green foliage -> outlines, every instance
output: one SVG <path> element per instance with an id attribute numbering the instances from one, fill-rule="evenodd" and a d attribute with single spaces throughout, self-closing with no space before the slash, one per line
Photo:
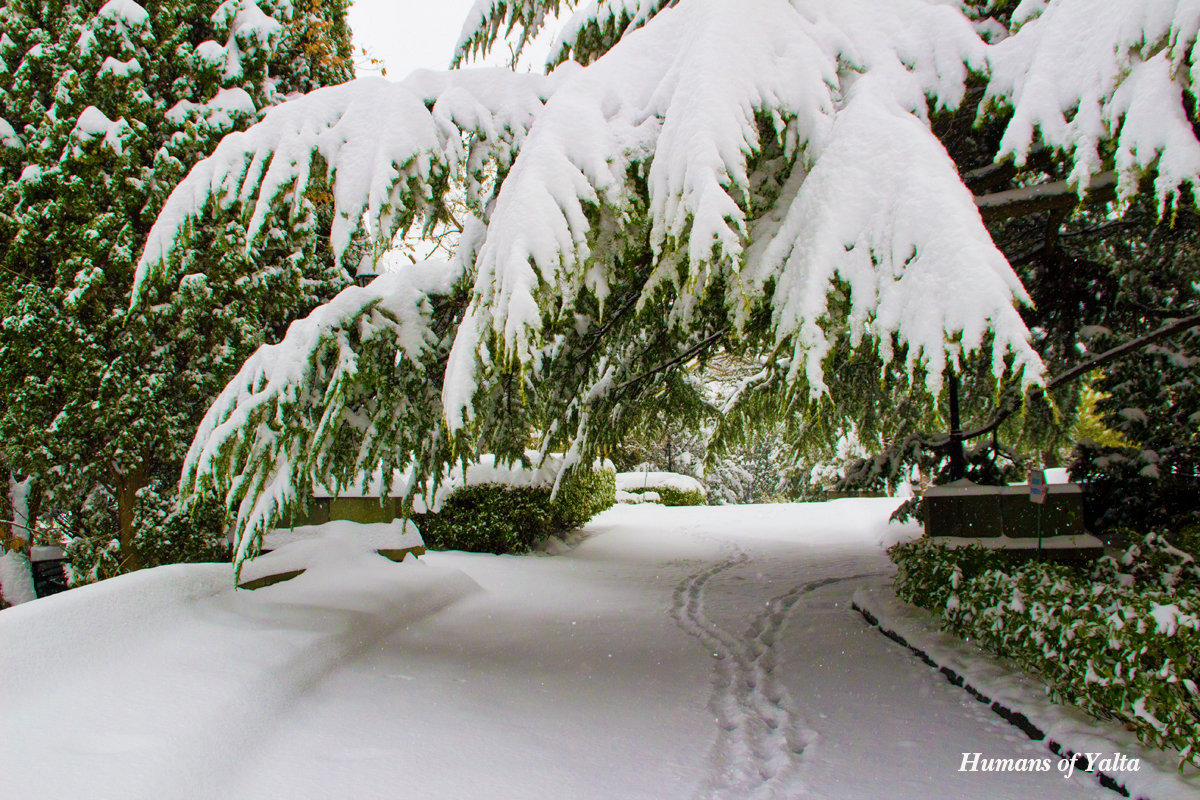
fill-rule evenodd
<path id="1" fill-rule="evenodd" d="M 200 496 L 187 507 L 181 508 L 176 504 L 176 487 L 155 484 L 138 491 L 134 526 L 137 531 L 137 547 L 147 566 L 154 566 L 178 563 L 195 563 L 229 561 L 229 546 L 224 534 L 225 519 L 223 506 L 210 496 Z"/>
<path id="2" fill-rule="evenodd" d="M 175 485 L 156 481 L 136 492 L 133 525 L 136 532 L 135 545 L 145 568 L 168 564 L 229 561 L 229 546 L 224 536 L 225 518 L 223 507 L 210 496 L 199 496 L 183 509 L 177 505 Z M 84 507 L 62 536 L 72 585 L 81 585 L 113 577 L 125 571 L 118 533 L 107 512 L 112 500 L 99 492 L 90 503 L 98 508 Z"/>
<path id="3" fill-rule="evenodd" d="M 134 521 L 144 508 L 137 492 L 147 487 L 175 484 L 187 445 L 204 409 L 249 353 L 266 340 L 281 336 L 290 321 L 330 297 L 349 280 L 327 255 L 302 241 L 324 212 L 312 198 L 300 198 L 295 228 L 272 230 L 248 252 L 240 223 L 213 220 L 198 227 L 196 245 L 180 259 L 179 284 L 161 288 L 148 304 L 129 310 L 133 267 L 146 232 L 173 185 L 229 131 L 244 128 L 288 93 L 350 78 L 348 63 L 335 57 L 349 46 L 344 2 L 298 4 L 292 19 L 290 3 L 163 0 L 142 16 L 136 4 L 18 0 L 0 6 L 0 114 L 17 135 L 0 146 L 0 397 L 0 457 L 17 475 L 37 477 L 44 512 L 69 529 L 82 581 L 183 553 L 175 524 L 135 532 Z M 153 545 L 151 529 L 169 537 L 170 545 Z M 213 61 L 213 50 L 237 56 Z M 111 550 L 113 536 L 121 541 L 119 556 Z"/>
<path id="4" fill-rule="evenodd" d="M 560 532 L 580 527 L 597 514 L 614 505 L 616 494 L 614 475 L 611 469 L 592 469 L 576 468 L 569 473 L 560 484 L 558 493 L 551 505 L 551 525 Z"/>
<path id="5" fill-rule="evenodd" d="M 1143 742 L 1178 753 L 1181 761 L 1200 766 L 1200 707 L 1196 698 L 1200 695 L 1200 574 L 1192 557 L 1152 534 L 1119 557 L 1102 559 L 1091 575 L 1079 568 L 1041 562 L 1004 565 L 1001 555 L 976 548 L 950 549 L 925 539 L 891 548 L 888 553 L 901 569 L 895 587 L 900 598 L 938 614 L 943 627 L 1044 678 L 1054 699 L 1071 703 L 1100 718 L 1116 718 L 1134 730 Z"/>
<path id="6" fill-rule="evenodd" d="M 516 487 L 499 484 L 485 484 L 460 488 L 446 499 L 437 513 L 413 515 L 427 547 L 439 550 L 453 549 L 500 554 L 525 553 L 550 536 L 560 534 L 579 526 L 615 502 L 615 484 L 612 470 L 575 468 L 563 479 L 558 494 L 552 499 L 552 487 Z"/>
<path id="7" fill-rule="evenodd" d="M 665 506 L 693 506 L 705 504 L 705 494 L 698 490 L 683 490 L 672 487 L 659 487 L 651 485 L 643 489 L 634 489 L 629 492 L 633 494 L 643 494 L 647 492 L 653 492 L 659 496 L 659 502 Z"/>

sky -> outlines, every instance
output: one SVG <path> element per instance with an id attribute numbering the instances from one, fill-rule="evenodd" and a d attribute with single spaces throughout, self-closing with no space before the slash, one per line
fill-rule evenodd
<path id="1" fill-rule="evenodd" d="M 448 65 L 464 21 L 473 4 L 473 0 L 354 0 L 349 13 L 349 21 L 353 31 L 356 46 L 365 46 L 368 53 L 385 63 L 388 77 L 399 80 L 416 68 L 445 69 Z M 540 65 L 550 44 L 545 43 L 542 48 L 533 47 L 531 53 L 536 59 L 523 58 L 521 64 Z M 504 65 L 508 59 L 506 49 L 487 60 L 488 65 Z M 357 59 L 359 76 L 372 74 L 361 59 Z"/>

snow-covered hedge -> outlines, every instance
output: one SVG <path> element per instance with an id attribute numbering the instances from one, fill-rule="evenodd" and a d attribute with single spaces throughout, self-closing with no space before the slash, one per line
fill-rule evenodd
<path id="1" fill-rule="evenodd" d="M 474 482 L 469 469 L 467 482 L 451 488 L 436 504 L 437 512 L 413 514 L 427 546 L 439 550 L 453 549 L 502 554 L 526 552 L 548 537 L 580 526 L 597 513 L 613 505 L 615 501 L 614 473 L 609 463 L 591 468 L 575 467 L 563 478 L 557 493 L 553 494 L 553 477 L 551 472 L 509 467 L 509 479 L 501 483 L 499 474 L 492 474 L 493 481 Z"/>
<path id="2" fill-rule="evenodd" d="M 643 495 L 654 494 L 657 501 L 667 506 L 680 506 L 701 505 L 705 503 L 706 489 L 703 483 L 693 477 L 671 472 L 658 472 L 635 471 L 616 473 L 616 488 L 618 492 L 634 495 Z"/>
<path id="3" fill-rule="evenodd" d="M 975 547 L 951 549 L 926 538 L 895 546 L 888 552 L 900 568 L 894 585 L 899 598 L 937 613 L 945 628 L 1043 677 L 1053 698 L 1069 702 L 1099 717 L 1122 719 L 1144 742 L 1179 754 L 1181 760 L 1200 766 L 1200 577 L 1194 557 L 1152 533 L 1119 558 L 1103 557 L 1091 572 L 1076 567 L 1040 562 L 1005 565 L 1005 555 Z"/>

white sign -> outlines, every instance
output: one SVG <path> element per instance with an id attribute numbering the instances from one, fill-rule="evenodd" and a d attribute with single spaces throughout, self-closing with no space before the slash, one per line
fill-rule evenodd
<path id="1" fill-rule="evenodd" d="M 1045 502 L 1047 489 L 1044 469 L 1030 469 L 1028 482 L 1030 491 L 1030 498 L 1031 502 L 1040 504 Z"/>

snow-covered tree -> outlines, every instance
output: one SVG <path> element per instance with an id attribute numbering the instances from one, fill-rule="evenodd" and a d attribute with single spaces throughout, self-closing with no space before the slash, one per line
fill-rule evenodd
<path id="1" fill-rule="evenodd" d="M 364 472 L 414 466 L 415 490 L 447 460 L 480 450 L 518 458 L 533 430 L 543 451 L 566 449 L 569 464 L 603 449 L 670 375 L 713 347 L 760 351 L 768 374 L 797 397 L 828 397 L 837 385 L 836 359 L 937 395 L 946 371 L 973 360 L 1027 388 L 1041 380 L 1043 368 L 1018 309 L 1029 297 L 983 224 L 989 219 L 1113 195 L 1125 202 L 1146 188 L 1164 210 L 1189 199 L 1200 175 L 1200 149 L 1190 121 L 1198 18 L 1183 1 L 1143 0 L 1099 5 L 1088 0 L 1025 0 L 999 21 L 980 17 L 979 4 L 912 0 L 593 0 L 576 6 L 553 0 L 480 0 L 467 19 L 459 54 L 487 50 L 506 29 L 520 44 L 565 6 L 574 8 L 560 36 L 556 68 L 547 76 L 478 71 L 416 74 L 399 83 L 365 80 L 313 93 L 274 110 L 248 132 L 228 137 L 174 192 L 150 234 L 138 268 L 138 297 L 175 274 L 190 224 L 215 208 L 246 220 L 249 242 L 291 218 L 314 179 L 332 183 L 335 208 L 329 241 L 340 260 L 359 235 L 381 240 L 439 217 L 449 176 L 465 168 L 474 215 L 450 264 L 422 264 L 341 295 L 247 363 L 204 419 L 188 458 L 183 484 L 190 493 L 215 488 L 238 513 L 238 560 L 254 551 L 258 535 L 315 480 L 350 480 Z M 935 120 L 964 108 L 994 127 L 984 165 L 961 170 L 933 129 Z M 1057 182 L 1033 168 L 1044 153 L 1066 168 Z"/>
<path id="2" fill-rule="evenodd" d="M 129 310 L 134 265 L 147 232 L 171 189 L 225 134 L 248 126 L 287 95 L 351 78 L 343 4 L 291 4 L 281 0 L 163 0 L 140 5 L 132 0 L 9 0 L 0 9 L 0 391 L 0 458 L 17 477 L 31 478 L 42 509 L 66 521 L 73 543 L 89 552 L 91 578 L 143 564 L 134 533 L 162 517 L 158 495 L 172 497 L 185 445 L 207 404 L 250 351 L 347 284 L 346 276 L 308 240 L 328 205 L 315 188 L 293 230 L 265 230 L 248 253 L 240 226 L 196 220 L 193 245 L 172 285 L 156 287 L 148 304 Z"/>

